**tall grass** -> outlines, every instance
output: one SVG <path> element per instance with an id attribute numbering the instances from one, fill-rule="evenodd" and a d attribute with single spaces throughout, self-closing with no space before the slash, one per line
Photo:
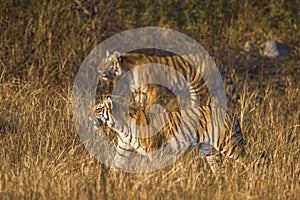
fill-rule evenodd
<path id="1" fill-rule="evenodd" d="M 153 3 L 138 1 L 134 3 L 118 1 L 85 2 L 76 0 L 72 2 L 48 1 L 14 1 L 1 3 L 0 68 L 0 199 L 34 199 L 61 198 L 66 199 L 77 198 L 86 199 L 129 198 L 158 199 L 162 198 L 225 199 L 275 199 L 300 199 L 300 178 L 299 151 L 300 109 L 299 28 L 299 5 L 288 1 L 269 2 L 265 1 L 221 1 L 217 4 L 213 1 L 191 2 L 172 4 L 168 1 L 160 1 Z M 238 90 L 241 96 L 241 106 L 237 112 L 241 121 L 249 157 L 246 170 L 234 162 L 225 161 L 225 176 L 223 182 L 217 182 L 206 163 L 198 157 L 198 151 L 194 150 L 164 169 L 146 174 L 131 174 L 113 171 L 96 160 L 84 147 L 78 136 L 72 120 L 71 97 L 73 84 L 76 73 L 81 63 L 94 46 L 110 36 L 121 31 L 147 25 L 169 27 L 183 32 L 198 40 L 214 56 L 222 58 L 223 62 L 231 65 L 236 74 Z M 241 56 L 240 51 L 245 41 L 250 39 L 259 44 L 269 39 L 276 39 L 288 44 L 292 56 L 285 59 L 270 60 L 255 54 L 254 59 Z"/>

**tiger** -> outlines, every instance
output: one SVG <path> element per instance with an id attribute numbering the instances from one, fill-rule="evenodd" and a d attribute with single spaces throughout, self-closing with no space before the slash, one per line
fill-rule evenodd
<path id="1" fill-rule="evenodd" d="M 188 87 L 191 103 L 183 106 L 184 109 L 198 106 L 199 105 L 209 105 L 212 103 L 206 82 L 202 77 L 201 74 L 208 74 L 208 71 L 214 69 L 206 69 L 203 62 L 206 58 L 194 54 L 182 55 L 170 54 L 172 55 L 148 55 L 144 53 L 128 53 L 120 54 L 117 50 L 111 55 L 108 50 L 105 57 L 97 68 L 98 71 L 102 80 L 111 81 L 118 79 L 127 72 L 139 66 L 147 64 L 156 63 L 168 66 L 176 72 L 169 70 L 169 79 L 165 80 L 171 88 L 171 93 L 173 90 L 182 91 L 184 87 Z M 138 106 L 142 109 L 146 108 L 140 104 L 147 105 L 155 104 L 158 102 L 147 102 L 145 95 L 152 95 L 152 90 L 149 90 L 149 87 L 140 87 L 139 82 L 144 79 L 148 79 L 150 74 L 155 74 L 159 75 L 165 72 L 156 67 L 142 68 L 133 72 L 131 76 L 130 89 L 135 95 L 136 99 L 140 98 Z M 224 65 L 220 64 L 219 70 L 223 77 L 222 78 L 226 84 L 226 94 L 225 98 L 222 93 L 220 102 L 226 98 L 227 103 L 227 107 L 233 108 L 232 103 L 239 100 L 239 96 L 236 90 L 232 80 L 228 74 Z M 213 93 L 219 92 L 219 89 L 223 87 L 223 82 L 220 81 L 215 83 L 210 92 Z M 191 60 L 203 64 L 203 66 L 196 68 L 188 61 Z M 161 88 L 161 93 L 167 93 L 165 88 Z M 212 79 L 218 81 L 217 77 L 209 77 Z M 189 83 L 184 82 L 183 78 L 189 80 Z M 174 110 L 166 110 L 170 112 Z"/>
<path id="2" fill-rule="evenodd" d="M 202 106 L 185 110 L 160 113 L 151 113 L 141 110 L 133 114 L 126 113 L 125 106 L 111 99 L 113 98 L 108 96 L 94 106 L 88 118 L 93 122 L 95 130 L 101 127 L 108 127 L 116 132 L 118 139 L 115 157 L 113 167 L 119 169 L 129 164 L 125 160 L 129 152 L 136 152 L 143 156 L 145 156 L 151 160 L 153 153 L 168 145 L 172 152 L 180 153 L 180 148 L 187 147 L 183 150 L 191 150 L 198 146 L 200 150 L 200 156 L 205 157 L 213 173 L 219 175 L 222 171 L 222 154 L 239 161 L 246 156 L 246 152 L 242 132 L 238 120 L 229 111 L 225 111 L 221 108 L 209 106 Z M 158 131 L 154 136 L 149 133 L 154 130 Z M 138 129 L 145 125 L 150 125 L 145 129 Z M 163 126 L 159 125 L 163 122 Z"/>

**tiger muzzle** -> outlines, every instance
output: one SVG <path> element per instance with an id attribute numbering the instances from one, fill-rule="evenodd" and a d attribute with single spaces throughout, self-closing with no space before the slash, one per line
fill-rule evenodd
<path id="1" fill-rule="evenodd" d="M 113 78 L 114 73 L 112 71 L 108 70 L 109 71 L 104 71 L 101 76 L 103 80 L 107 80 L 111 79 L 112 76 Z"/>
<path id="2" fill-rule="evenodd" d="M 93 122 L 93 128 L 97 130 L 100 128 L 98 127 L 104 126 L 104 123 L 100 120 L 95 117 L 96 116 L 91 116 L 90 114 L 89 119 L 89 120 Z"/>

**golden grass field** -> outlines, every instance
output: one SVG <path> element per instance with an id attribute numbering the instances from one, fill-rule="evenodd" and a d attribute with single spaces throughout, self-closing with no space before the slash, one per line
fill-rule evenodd
<path id="1" fill-rule="evenodd" d="M 0 21 L 0 128 L 0 199 L 300 199 L 300 59 L 299 2 L 281 1 L 270 3 L 266 1 L 221 1 L 217 3 L 213 1 L 192 2 L 187 1 L 181 5 L 167 1 L 160 1 L 153 3 L 149 1 L 130 3 L 126 1 L 102 1 L 95 4 L 77 0 L 63 3 L 59 1 L 18 1 L 2 2 Z M 89 154 L 80 140 L 72 120 L 72 90 L 76 73 L 84 59 L 94 47 L 108 37 L 125 30 L 145 26 L 154 26 L 165 27 L 177 30 L 194 38 L 212 55 L 219 58 L 235 72 L 235 82 L 242 101 L 236 112 L 242 126 L 248 154 L 248 162 L 246 170 L 237 163 L 226 160 L 224 164 L 225 170 L 224 180 L 218 182 L 203 159 L 198 158 L 198 150 L 194 150 L 164 169 L 144 174 L 134 174 L 114 171 L 102 164 Z M 250 55 L 240 53 L 246 41 L 251 40 L 260 45 L 273 38 L 289 46 L 290 54 L 287 58 L 270 59 L 260 56 L 258 52 L 254 52 Z"/>

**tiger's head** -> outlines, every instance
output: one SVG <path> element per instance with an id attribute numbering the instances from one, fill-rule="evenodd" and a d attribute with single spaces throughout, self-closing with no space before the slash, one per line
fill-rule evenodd
<path id="1" fill-rule="evenodd" d="M 112 111 L 113 105 L 111 97 L 107 97 L 102 101 L 98 103 L 93 107 L 92 112 L 89 116 L 89 120 L 94 122 L 92 123 L 94 123 L 93 127 L 96 129 L 103 126 L 111 127 L 114 125 L 114 121 Z"/>
<path id="2" fill-rule="evenodd" d="M 116 51 L 112 54 L 109 53 L 109 51 L 106 51 L 106 57 L 102 60 L 100 64 L 97 68 L 98 72 L 101 74 L 101 78 L 104 80 L 109 80 L 114 77 L 117 76 L 121 76 L 122 74 L 122 70 L 119 63 L 121 59 L 121 54 L 117 51 Z"/>

